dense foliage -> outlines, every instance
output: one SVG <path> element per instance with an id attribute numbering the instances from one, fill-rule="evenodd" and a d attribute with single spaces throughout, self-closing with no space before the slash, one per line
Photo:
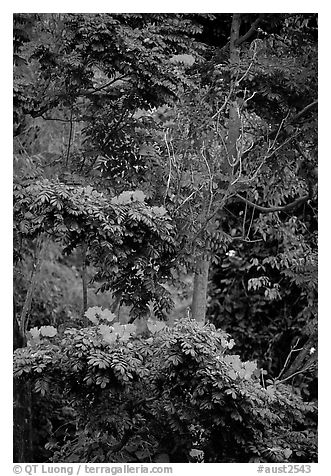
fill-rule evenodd
<path id="1" fill-rule="evenodd" d="M 182 462 L 316 461 L 317 257 L 317 23 L 315 14 L 15 14 L 14 19 L 14 283 L 15 457 L 16 461 L 167 461 Z M 231 354 L 234 339 L 239 356 Z"/>
<path id="2" fill-rule="evenodd" d="M 71 253 L 74 248 L 81 246 L 87 247 L 85 259 L 94 264 L 98 271 L 94 278 L 104 282 L 100 289 L 111 289 L 121 292 L 123 301 L 134 306 L 133 314 L 143 312 L 140 308 L 156 298 L 162 299 L 162 281 L 166 279 L 166 262 L 174 251 L 173 228 L 164 208 L 145 206 L 143 193 L 125 192 L 111 199 L 89 186 L 85 187 L 69 186 L 56 180 L 29 180 L 19 183 L 14 190 L 14 216 L 17 227 L 15 237 L 20 240 L 17 247 L 18 258 L 21 251 L 19 244 L 26 239 L 32 239 L 40 234 L 49 235 L 55 240 L 60 240 L 65 254 Z M 166 298 L 158 305 L 167 308 L 168 303 Z M 163 289 L 163 295 L 167 294 Z"/>
<path id="3" fill-rule="evenodd" d="M 254 362 L 242 362 L 238 355 L 228 354 L 234 344 L 223 331 L 217 331 L 213 325 L 199 326 L 195 321 L 181 320 L 172 329 L 148 322 L 148 335 L 136 337 L 134 325 L 109 324 L 115 315 L 97 308 L 91 308 L 88 312 L 94 326 L 80 329 L 69 329 L 58 337 L 48 337 L 52 334 L 47 327 L 31 330 L 30 347 L 16 350 L 14 371 L 16 378 L 31 381 L 36 403 L 48 430 L 45 454 L 54 462 L 120 462 L 131 461 L 142 462 L 157 461 L 160 455 L 168 455 L 172 461 L 192 462 L 198 454 L 206 462 L 290 461 L 294 462 L 313 461 L 316 456 L 313 427 L 315 407 L 303 402 L 284 385 L 275 383 L 263 388 L 259 381 L 259 372 Z M 48 414 L 41 412 L 45 406 L 54 410 Z M 307 424 L 307 417 L 311 422 L 311 430 Z"/>

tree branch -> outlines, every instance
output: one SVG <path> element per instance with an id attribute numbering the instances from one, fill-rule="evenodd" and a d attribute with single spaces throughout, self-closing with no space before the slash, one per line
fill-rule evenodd
<path id="1" fill-rule="evenodd" d="M 262 19 L 264 15 L 265 14 L 260 14 L 258 18 L 253 22 L 249 30 L 235 41 L 234 46 L 240 46 L 241 44 L 249 39 L 257 28 Z M 230 41 L 228 41 L 224 46 L 220 48 L 219 53 L 224 52 L 230 45 Z"/>
<path id="2" fill-rule="evenodd" d="M 265 135 L 260 136 L 254 144 L 252 148 L 242 153 L 242 159 L 244 159 L 252 149 L 253 151 L 255 147 L 268 138 L 269 139 L 274 139 L 278 135 L 277 134 L 282 137 L 288 135 L 288 133 L 284 129 L 282 133 L 282 134 L 279 135 L 279 126 L 280 128 L 279 124 L 278 126 L 274 128 L 271 132 L 269 132 L 267 136 Z M 318 100 L 316 100 L 306 106 L 294 116 L 285 124 L 284 123 L 285 128 L 288 125 L 296 123 L 299 119 L 313 108 L 318 104 Z"/>
<path id="3" fill-rule="evenodd" d="M 128 73 L 121 75 L 113 79 L 101 86 L 97 88 L 92 88 L 88 90 L 84 91 L 81 91 L 80 94 L 82 96 L 86 95 L 93 94 L 102 90 L 108 87 L 113 84 L 117 81 L 122 80 L 127 77 L 129 77 Z"/>
<path id="4" fill-rule="evenodd" d="M 310 195 L 306 195 L 295 200 L 284 206 L 268 207 L 261 206 L 254 203 L 242 196 L 238 194 L 234 195 L 248 205 L 254 208 L 262 213 L 266 213 L 282 211 L 284 212 L 296 207 L 308 201 Z"/>
<path id="5" fill-rule="evenodd" d="M 293 117 L 289 122 L 289 124 L 293 124 L 293 123 L 297 122 L 298 119 L 305 114 L 311 109 L 315 107 L 318 103 L 318 100 L 316 100 L 306 106 Z"/>
<path id="6" fill-rule="evenodd" d="M 263 18 L 264 14 L 260 14 L 258 18 L 253 22 L 249 30 L 242 36 L 237 39 L 235 43 L 235 46 L 239 46 L 240 45 L 244 42 L 248 40 L 253 34 L 256 30 L 258 26 Z"/>

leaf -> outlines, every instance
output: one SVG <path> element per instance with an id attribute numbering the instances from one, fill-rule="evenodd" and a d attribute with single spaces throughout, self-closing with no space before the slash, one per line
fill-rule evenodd
<path id="1" fill-rule="evenodd" d="M 147 323 L 148 330 L 153 334 L 162 330 L 166 326 L 165 322 L 159 321 L 154 321 L 148 320 Z"/>
<path id="2" fill-rule="evenodd" d="M 227 348 L 230 350 L 233 348 L 235 344 L 234 339 L 230 339 L 230 340 L 227 345 Z"/>
<path id="3" fill-rule="evenodd" d="M 85 187 L 85 192 L 89 194 L 91 194 L 93 191 L 93 187 L 91 187 L 90 185 Z"/>
<path id="4" fill-rule="evenodd" d="M 179 55 L 175 55 L 170 58 L 170 62 L 174 64 L 182 63 L 183 65 L 187 66 L 191 66 L 194 64 L 195 60 L 195 59 L 192 55 L 188 54 L 183 54 Z"/>
<path id="5" fill-rule="evenodd" d="M 257 366 L 256 362 L 248 361 L 244 363 L 244 368 L 245 372 L 244 377 L 246 379 L 250 379 L 253 373 L 257 370 Z"/>
<path id="6" fill-rule="evenodd" d="M 99 324 L 98 328 L 100 333 L 104 336 L 104 335 L 111 334 L 113 332 L 114 328 L 105 324 Z"/>
<path id="7" fill-rule="evenodd" d="M 164 216 L 167 212 L 167 211 L 163 206 L 159 207 L 155 206 L 151 208 L 152 212 L 158 216 Z"/>
<path id="8" fill-rule="evenodd" d="M 234 380 L 237 378 L 237 375 L 235 371 L 234 370 L 230 370 L 228 373 L 229 377 Z"/>
<path id="9" fill-rule="evenodd" d="M 288 459 L 292 454 L 292 450 L 288 448 L 286 449 L 285 449 L 283 453 L 286 459 Z"/>
<path id="10" fill-rule="evenodd" d="M 94 324 L 98 324 L 99 320 L 98 318 L 102 313 L 102 308 L 97 306 L 93 306 L 95 307 L 91 307 L 83 314 Z"/>
<path id="11" fill-rule="evenodd" d="M 109 344 L 111 345 L 112 344 L 117 340 L 117 335 L 114 333 L 110 333 L 112 334 L 104 334 L 103 337 L 104 341 Z"/>
<path id="12" fill-rule="evenodd" d="M 144 202 L 146 196 L 142 191 L 136 190 L 138 191 L 125 191 L 123 192 L 117 197 L 112 198 L 111 203 L 114 204 L 121 204 L 123 205 L 134 202 Z"/>
<path id="13" fill-rule="evenodd" d="M 40 330 L 36 327 L 35 327 L 31 329 L 30 328 L 29 332 L 33 340 L 34 339 L 39 339 L 40 334 Z"/>
<path id="14" fill-rule="evenodd" d="M 42 326 L 40 329 L 40 334 L 46 337 L 53 337 L 57 334 L 57 330 L 55 327 L 51 326 Z"/>
<path id="15" fill-rule="evenodd" d="M 111 322 L 116 318 L 116 314 L 112 313 L 110 310 L 106 309 L 105 309 L 101 312 L 100 317 L 103 319 L 108 320 L 106 321 Z"/>
<path id="16" fill-rule="evenodd" d="M 276 390 L 274 385 L 270 385 L 268 386 L 267 386 L 266 390 L 270 397 L 274 397 L 275 393 L 275 389 Z"/>

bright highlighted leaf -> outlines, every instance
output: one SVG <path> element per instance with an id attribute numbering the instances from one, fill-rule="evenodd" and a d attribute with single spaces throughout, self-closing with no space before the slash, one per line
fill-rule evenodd
<path id="1" fill-rule="evenodd" d="M 53 337 L 57 334 L 57 330 L 55 327 L 51 326 L 42 326 L 40 329 L 40 334 L 46 337 Z"/>
<path id="2" fill-rule="evenodd" d="M 188 54 L 183 54 L 179 55 L 175 55 L 171 57 L 170 62 L 175 64 L 180 63 L 184 64 L 186 66 L 191 66 L 194 64 L 195 60 L 195 59 L 192 55 Z"/>
<path id="3" fill-rule="evenodd" d="M 29 334 L 31 335 L 32 339 L 39 339 L 40 334 L 40 330 L 36 327 L 33 328 L 29 330 Z"/>
<path id="4" fill-rule="evenodd" d="M 245 379 L 247 379 L 251 378 L 252 374 L 257 370 L 257 365 L 255 362 L 247 361 L 249 362 L 245 362 L 244 365 L 245 374 L 244 375 Z"/>
<path id="5" fill-rule="evenodd" d="M 118 197 L 114 197 L 111 201 L 112 204 L 123 204 L 121 205 L 127 204 L 133 202 L 144 202 L 146 196 L 143 192 L 138 190 L 139 191 L 125 191 L 121 193 Z"/>
<path id="6" fill-rule="evenodd" d="M 285 449 L 284 451 L 284 455 L 287 460 L 292 454 L 292 450 L 288 448 L 289 449 Z"/>
<path id="7" fill-rule="evenodd" d="M 150 209 L 156 214 L 156 215 L 161 216 L 165 215 L 167 212 L 167 211 L 163 206 L 159 207 L 155 206 Z"/>
<path id="8" fill-rule="evenodd" d="M 101 313 L 100 317 L 103 319 L 107 320 L 108 322 L 112 322 L 116 317 L 116 315 L 109 310 L 108 309 L 104 309 Z"/>
<path id="9" fill-rule="evenodd" d="M 153 334 L 163 329 L 166 325 L 164 322 L 160 321 L 154 321 L 148 320 L 147 323 L 148 330 Z"/>
<path id="10" fill-rule="evenodd" d="M 95 307 L 91 307 L 85 312 L 85 316 L 94 324 L 98 324 L 98 317 L 100 316 L 102 312 L 102 308 L 97 306 L 93 306 Z"/>
<path id="11" fill-rule="evenodd" d="M 117 340 L 117 335 L 114 333 L 109 334 L 103 335 L 103 338 L 105 342 L 111 345 L 112 344 Z"/>

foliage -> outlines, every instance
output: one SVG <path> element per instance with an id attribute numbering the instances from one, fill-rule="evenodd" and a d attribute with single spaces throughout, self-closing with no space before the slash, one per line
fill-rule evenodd
<path id="1" fill-rule="evenodd" d="M 16 32 L 16 42 L 15 107 L 15 123 L 18 133 L 27 128 L 29 117 L 43 117 L 46 121 L 59 116 L 70 125 L 84 123 L 85 146 L 78 156 L 70 158 L 72 164 L 76 163 L 78 170 L 93 170 L 94 166 L 106 169 L 109 178 L 120 180 L 124 173 L 124 179 L 132 181 L 144 163 L 139 154 L 139 142 L 143 141 L 145 132 L 135 114 L 140 109 L 153 107 L 174 99 L 188 80 L 174 59 L 188 50 L 198 52 L 202 47 L 191 37 L 202 29 L 180 14 L 75 14 L 55 15 L 43 14 L 14 17 L 17 32 L 21 31 L 22 22 L 31 24 L 23 40 Z M 65 161 L 68 166 L 68 156 Z"/>
<path id="2" fill-rule="evenodd" d="M 177 322 L 173 328 L 165 327 L 142 336 L 128 334 L 124 341 L 119 328 L 117 332 L 108 322 L 80 329 L 67 329 L 62 336 L 44 338 L 16 351 L 14 357 L 14 378 L 24 381 L 29 380 L 41 400 L 50 399 L 59 413 L 65 409 L 74 418 L 62 435 L 57 437 L 57 429 L 53 428 L 53 436 L 49 435 L 46 446 L 52 454 L 51 461 L 82 462 L 119 462 L 128 461 L 143 462 L 154 461 L 160 453 L 167 453 L 172 461 L 194 461 L 195 451 L 203 452 L 205 462 L 246 462 L 250 461 L 273 462 L 300 462 L 315 461 L 314 430 L 305 423 L 307 416 L 315 413 L 314 407 L 305 403 L 283 384 L 270 385 L 265 389 L 259 382 L 260 372 L 254 362 L 242 362 L 238 356 L 228 353 L 234 344 L 227 334 L 208 324 L 203 327 L 188 319 Z M 109 335 L 114 335 L 117 339 L 109 341 Z M 108 325 L 109 333 L 104 332 Z"/>
<path id="3" fill-rule="evenodd" d="M 112 289 L 113 293 L 119 292 L 124 302 L 133 306 L 133 313 L 139 314 L 148 312 L 146 306 L 149 301 L 160 302 L 156 307 L 161 315 L 164 308 L 171 305 L 166 291 L 161 284 L 166 277 L 167 267 L 175 248 L 172 225 L 164 210 L 159 207 L 150 207 L 143 202 L 141 194 L 129 194 L 125 201 L 123 195 L 111 200 L 109 196 L 96 191 L 90 186 L 83 187 L 69 186 L 57 180 L 44 179 L 32 181 L 28 179 L 15 184 L 14 195 L 14 203 L 15 233 L 17 258 L 20 258 L 22 240 L 34 238 L 42 234 L 49 235 L 63 244 L 63 251 L 68 254 L 81 245 L 87 246 L 87 259 L 99 269 L 93 279 L 102 281 L 101 290 Z"/>
<path id="4" fill-rule="evenodd" d="M 37 459 L 57 461 L 155 461 L 164 452 L 174 461 L 238 462 L 251 461 L 315 461 L 315 406 L 304 403 L 297 393 L 311 399 L 315 396 L 309 385 L 314 375 L 316 338 L 317 290 L 317 118 L 317 55 L 316 14 L 18 14 L 14 16 L 14 226 L 15 296 L 23 323 L 30 322 L 27 347 L 15 351 L 15 375 L 21 394 L 32 385 L 32 405 Z M 221 331 L 186 320 L 168 329 L 163 320 L 172 307 L 170 290 L 189 287 L 198 260 L 210 261 L 208 317 Z M 67 331 L 62 324 L 83 308 L 63 288 L 76 288 L 78 273 L 82 275 L 84 295 L 88 284 L 130 306 L 132 322 L 122 325 L 100 299 Z M 234 336 L 241 357 L 228 354 L 233 344 L 224 331 Z M 229 33 L 236 20 L 238 29 L 236 41 Z M 29 416 L 22 414 L 21 425 L 25 429 Z M 28 402 L 17 392 L 17 403 Z M 291 381 L 299 390 L 282 385 Z M 58 251 L 50 258 L 49 249 Z M 297 359 L 292 356 L 302 347 Z"/>
<path id="5" fill-rule="evenodd" d="M 301 218 L 293 217 L 288 220 L 277 218 L 273 219 L 273 227 L 266 227 L 260 216 L 260 224 L 254 228 L 255 242 L 251 243 L 236 241 L 232 244 L 233 248 L 226 254 L 221 255 L 220 263 L 213 272 L 208 311 L 209 317 L 215 324 L 232 333 L 244 358 L 257 358 L 261 366 L 274 376 L 278 375 L 285 361 L 290 348 L 298 339 L 302 345 L 312 334 L 316 342 L 317 298 L 317 254 L 316 233 L 313 227 L 309 230 Z M 309 381 L 312 376 L 307 376 Z M 265 233 L 265 237 L 260 236 Z"/>

